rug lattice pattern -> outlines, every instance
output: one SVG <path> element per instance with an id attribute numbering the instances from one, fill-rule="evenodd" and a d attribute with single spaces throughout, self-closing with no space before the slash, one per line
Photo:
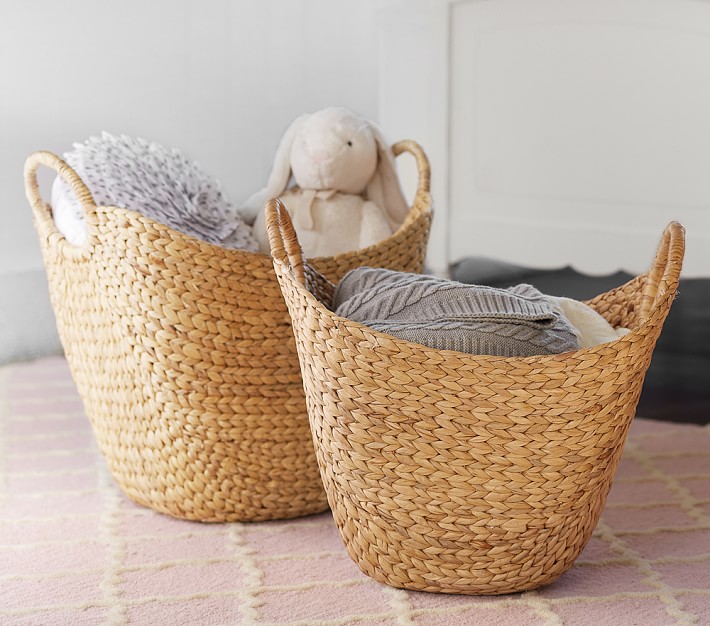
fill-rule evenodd
<path id="1" fill-rule="evenodd" d="M 132 504 L 115 486 L 94 443 L 91 431 L 63 358 L 47 359 L 0 368 L 0 622 L 6 624 L 281 624 L 374 626 L 476 624 L 517 625 L 710 624 L 710 428 L 636 419 L 601 522 L 573 569 L 552 585 L 534 592 L 498 597 L 445 596 L 392 589 L 366 578 L 346 556 L 329 513 L 286 522 L 211 525 L 175 520 Z"/>

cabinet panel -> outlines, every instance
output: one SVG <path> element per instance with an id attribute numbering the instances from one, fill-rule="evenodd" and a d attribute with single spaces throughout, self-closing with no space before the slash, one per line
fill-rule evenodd
<path id="1" fill-rule="evenodd" d="M 665 224 L 674 218 L 685 224 L 689 235 L 684 276 L 710 276 L 710 3 L 687 0 L 535 0 L 444 0 L 432 3 L 403 3 L 396 29 L 399 42 L 407 41 L 427 63 L 419 65 L 419 93 L 427 104 L 412 101 L 407 84 L 397 82 L 398 61 L 386 56 L 382 63 L 390 89 L 380 103 L 381 118 L 397 121 L 397 111 L 407 110 L 410 121 L 415 111 L 420 117 L 406 129 L 408 135 L 435 138 L 432 178 L 437 220 L 444 221 L 443 233 L 433 232 L 432 256 L 438 269 L 466 255 L 484 255 L 537 267 L 570 265 L 590 274 L 606 273 L 623 269 L 635 274 L 646 269 Z M 428 38 L 423 24 L 432 24 Z M 399 58 L 408 58 L 400 44 Z M 441 29 L 443 12 L 447 28 Z"/>

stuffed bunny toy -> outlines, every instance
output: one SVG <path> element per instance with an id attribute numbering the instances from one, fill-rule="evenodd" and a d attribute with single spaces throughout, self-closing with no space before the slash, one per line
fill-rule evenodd
<path id="1" fill-rule="evenodd" d="M 241 209 L 242 214 L 255 216 L 254 233 L 262 252 L 269 253 L 269 244 L 265 226 L 264 205 L 271 197 L 280 197 L 292 218 L 306 257 L 330 256 L 372 245 L 392 234 L 404 221 L 408 208 L 397 177 L 394 156 L 377 128 L 370 122 L 341 107 L 330 107 L 297 118 L 286 131 L 277 149 L 271 174 L 265 188 L 252 195 Z M 292 176 L 296 185 L 287 188 Z"/>

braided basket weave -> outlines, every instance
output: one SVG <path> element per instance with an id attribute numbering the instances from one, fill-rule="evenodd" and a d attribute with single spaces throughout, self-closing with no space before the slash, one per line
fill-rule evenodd
<path id="1" fill-rule="evenodd" d="M 365 574 L 395 587 L 448 593 L 501 594 L 531 589 L 551 582 L 568 569 L 587 543 L 602 511 L 622 450 L 656 341 L 676 293 L 684 249 L 684 229 L 677 223 L 669 224 L 650 272 L 589 301 L 611 324 L 632 329 L 625 337 L 585 350 L 547 356 L 508 358 L 440 351 L 377 332 L 337 316 L 327 308 L 334 287 L 305 263 L 289 218 L 277 200 L 267 206 L 269 234 L 276 272 L 292 318 L 319 467 L 331 507 L 346 550 Z"/>
<path id="2" fill-rule="evenodd" d="M 52 153 L 38 152 L 28 158 L 25 169 L 26 187 L 47 270 L 51 298 L 67 359 L 99 446 L 117 483 L 133 501 L 176 517 L 204 521 L 251 521 L 293 517 L 322 511 L 328 507 L 314 455 L 296 349 L 288 313 L 268 255 L 221 248 L 189 237 L 129 210 L 94 205 L 91 194 L 72 168 Z M 367 264 L 418 272 L 422 270 L 431 219 L 428 160 L 417 144 L 407 141 L 394 145 L 395 155 L 407 151 L 416 157 L 420 182 L 406 222 L 390 238 L 366 249 L 312 261 L 318 270 L 335 281 L 351 268 Z M 67 242 L 54 225 L 50 207 L 41 200 L 36 173 L 41 164 L 54 169 L 68 182 L 84 207 L 89 237 L 80 248 Z"/>

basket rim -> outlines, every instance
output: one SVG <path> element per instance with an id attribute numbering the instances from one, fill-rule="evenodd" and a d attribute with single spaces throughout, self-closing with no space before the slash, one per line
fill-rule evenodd
<path id="1" fill-rule="evenodd" d="M 110 218 L 120 216 L 129 218 L 133 221 L 146 223 L 153 229 L 166 232 L 174 240 L 183 240 L 208 251 L 217 249 L 222 253 L 229 256 L 253 258 L 258 258 L 271 265 L 273 259 L 272 255 L 240 248 L 228 248 L 205 241 L 187 233 L 183 233 L 169 226 L 159 222 L 134 210 L 110 205 L 95 205 L 96 214 L 106 215 Z M 412 222 L 431 211 L 431 195 L 427 192 L 418 192 L 408 214 L 407 220 L 401 224 L 397 230 L 386 238 L 374 244 L 332 256 L 316 257 L 308 258 L 315 266 L 324 261 L 342 260 L 367 255 L 377 250 L 392 240 L 403 235 Z M 67 245 L 72 248 L 81 249 L 87 246 L 86 242 L 78 246 L 72 244 L 67 241 Z"/>
<path id="2" fill-rule="evenodd" d="M 521 365 L 540 366 L 562 369 L 571 358 L 582 359 L 587 355 L 598 356 L 610 350 L 617 351 L 621 346 L 638 340 L 645 330 L 656 323 L 656 318 L 666 313 L 676 295 L 684 250 L 684 228 L 679 222 L 670 222 L 666 228 L 653 265 L 651 269 L 610 290 L 600 293 L 597 297 L 614 292 L 640 279 L 647 281 L 655 280 L 661 289 L 651 296 L 653 303 L 652 310 L 628 333 L 611 341 L 590 347 L 561 353 L 506 357 L 493 355 L 482 355 L 435 348 L 390 335 L 350 319 L 338 316 L 313 295 L 304 283 L 298 280 L 291 266 L 289 256 L 277 255 L 272 259 L 280 279 L 282 274 L 292 283 L 310 307 L 314 308 L 320 316 L 330 320 L 333 324 L 350 329 L 352 335 L 369 336 L 380 346 L 394 348 L 398 353 L 403 346 L 409 353 L 418 354 L 427 360 L 450 361 L 458 366 L 474 365 L 485 362 L 498 365 L 506 369 L 512 369 Z M 279 200 L 271 200 L 266 208 L 273 216 L 272 224 L 277 225 L 285 243 L 284 229 L 291 235 L 293 244 L 299 243 L 288 214 Z M 299 249 L 294 253 L 308 266 Z"/>
<path id="3" fill-rule="evenodd" d="M 220 254 L 234 258 L 258 259 L 262 265 L 271 266 L 273 258 L 270 254 L 238 248 L 228 248 L 202 240 L 192 235 L 182 232 L 142 214 L 138 211 L 112 205 L 96 204 L 90 192 L 81 178 L 72 167 L 60 157 L 49 151 L 37 151 L 28 157 L 25 164 L 25 187 L 26 195 L 47 236 L 53 234 L 59 238 L 58 244 L 59 252 L 66 258 L 80 260 L 90 255 L 94 248 L 103 244 L 93 228 L 97 223 L 99 216 L 128 218 L 135 223 L 142 223 L 154 230 L 165 232 L 172 240 L 184 242 L 188 245 L 197 247 L 204 253 L 218 250 Z M 52 169 L 69 183 L 84 210 L 87 223 L 87 238 L 82 244 L 76 245 L 66 240 L 54 223 L 51 204 L 41 198 L 36 174 L 40 164 Z M 420 145 L 412 140 L 401 140 L 391 146 L 396 156 L 407 152 L 415 157 L 419 176 L 418 185 L 405 220 L 397 230 L 384 239 L 372 245 L 331 256 L 315 257 L 311 259 L 316 265 L 326 262 L 345 261 L 370 254 L 404 234 L 411 224 L 422 217 L 432 213 L 432 199 L 429 190 L 430 166 L 426 154 Z"/>
<path id="4" fill-rule="evenodd" d="M 475 354 L 446 349 L 435 348 L 393 336 L 356 321 L 337 315 L 316 298 L 305 287 L 294 281 L 299 292 L 310 296 L 314 300 L 308 304 L 318 310 L 320 314 L 330 319 L 337 325 L 347 327 L 362 335 L 371 335 L 383 348 L 388 344 L 398 346 L 407 346 L 410 352 L 420 353 L 428 358 L 435 356 L 474 362 L 487 362 L 513 365 L 522 363 L 535 364 L 561 362 L 573 356 L 603 352 L 611 348 L 616 349 L 622 343 L 635 341 L 634 337 L 638 336 L 645 327 L 651 323 L 650 317 L 626 334 L 611 341 L 587 348 L 559 353 L 508 357 L 492 355 Z M 620 286 L 598 295 L 603 295 L 630 283 L 645 275 L 638 275 Z"/>

